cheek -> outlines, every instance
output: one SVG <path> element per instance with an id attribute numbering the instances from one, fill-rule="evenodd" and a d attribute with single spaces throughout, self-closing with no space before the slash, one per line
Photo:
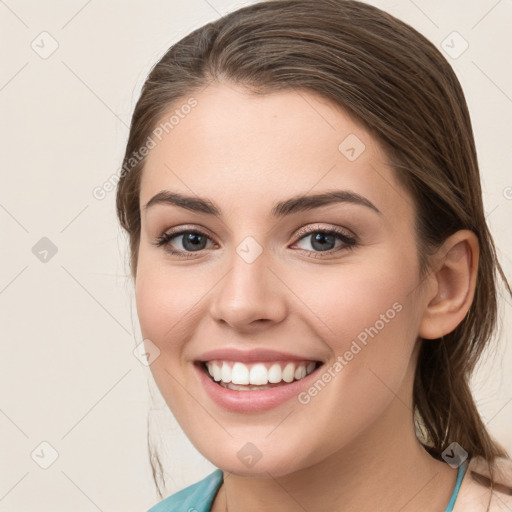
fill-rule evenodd
<path id="1" fill-rule="evenodd" d="M 404 311 L 413 305 L 409 304 L 413 296 L 411 292 L 417 284 L 414 262 L 409 263 L 397 255 L 383 252 L 377 257 L 362 263 L 341 265 L 335 270 L 331 267 L 318 272 L 306 279 L 297 279 L 293 289 L 320 321 L 322 333 L 326 333 L 326 338 L 334 342 L 332 348 L 341 350 L 346 349 L 345 344 L 358 337 L 361 341 L 370 336 L 369 331 L 375 334 L 375 326 L 381 335 L 404 323 Z"/>
<path id="2" fill-rule="evenodd" d="M 135 294 L 138 318 L 143 338 L 148 339 L 158 347 L 160 353 L 150 366 L 151 373 L 168 406 L 178 420 L 186 425 L 189 418 L 196 418 L 200 413 L 189 403 L 187 394 L 183 392 L 183 388 L 191 384 L 187 381 L 188 376 L 183 373 L 184 353 L 190 325 L 198 321 L 194 316 L 197 310 L 193 306 L 198 302 L 200 294 L 196 287 L 187 284 L 186 271 L 169 272 L 161 265 L 142 256 L 139 261 L 135 290 Z"/>
<path id="3" fill-rule="evenodd" d="M 142 268 L 138 273 L 135 289 L 136 302 L 138 315 L 143 337 L 148 338 L 158 345 L 161 341 L 162 335 L 170 326 L 169 322 L 176 313 L 176 305 L 173 300 L 173 296 L 162 281 L 156 279 L 156 274 Z"/>
<path id="4" fill-rule="evenodd" d="M 199 305 L 208 289 L 208 280 L 189 267 L 184 266 L 172 268 L 164 262 L 161 256 L 156 257 L 150 250 L 140 250 L 139 255 L 135 293 L 137 311 L 143 336 L 150 338 L 157 344 L 162 344 L 169 340 L 177 338 L 185 325 L 193 322 Z"/>
<path id="5" fill-rule="evenodd" d="M 400 387 L 411 358 L 417 336 L 419 319 L 413 291 L 417 283 L 414 260 L 408 260 L 391 253 L 361 266 L 341 266 L 335 276 L 332 271 L 317 275 L 315 279 L 307 281 L 314 284 L 314 289 L 304 285 L 298 293 L 320 321 L 316 321 L 320 334 L 333 352 L 332 359 L 341 363 L 333 370 L 337 377 L 333 379 L 342 395 L 352 395 L 352 401 L 364 398 L 366 402 L 372 395 L 377 400 L 381 394 L 388 395 L 391 390 L 395 391 Z"/>
<path id="6" fill-rule="evenodd" d="M 186 272 L 173 272 L 174 277 L 158 264 L 142 256 L 139 262 L 135 287 L 135 294 L 138 317 L 143 337 L 149 339 L 158 346 L 163 354 L 175 345 L 165 341 L 176 337 L 175 331 L 179 330 L 181 324 L 190 313 L 194 303 L 194 297 L 196 293 L 193 286 L 188 286 L 184 283 Z"/>

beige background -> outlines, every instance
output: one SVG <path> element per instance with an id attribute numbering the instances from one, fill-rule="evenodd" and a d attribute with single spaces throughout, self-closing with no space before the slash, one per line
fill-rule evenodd
<path id="1" fill-rule="evenodd" d="M 108 182 L 119 170 L 132 110 L 148 70 L 171 44 L 195 28 L 245 3 L 224 0 L 154 1 L 87 0 L 0 0 L 0 45 L 3 63 L 0 70 L 1 148 L 0 228 L 1 232 L 0 299 L 1 342 L 0 349 L 0 511 L 107 511 L 144 512 L 158 500 L 151 478 L 146 441 L 148 416 L 154 441 L 159 441 L 167 473 L 167 495 L 212 472 L 213 466 L 192 448 L 171 416 L 155 390 L 148 370 L 132 353 L 140 338 L 130 279 L 126 279 L 126 241 L 115 218 L 115 191 L 108 191 Z M 510 64 L 512 8 L 511 1 L 383 0 L 370 2 L 411 24 L 438 46 L 449 44 L 452 56 L 447 55 L 461 81 L 470 106 L 481 165 L 487 215 L 505 271 L 511 277 L 512 151 L 512 68 Z M 473 385 L 480 410 L 492 433 L 512 452 L 512 350 L 509 341 L 512 335 L 511 302 L 502 301 L 503 328 L 497 350 L 480 369 Z M 103 186 L 107 191 L 101 200 L 94 197 L 93 190 Z"/>

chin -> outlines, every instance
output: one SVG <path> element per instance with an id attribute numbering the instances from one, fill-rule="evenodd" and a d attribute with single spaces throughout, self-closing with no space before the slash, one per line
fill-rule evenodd
<path id="1" fill-rule="evenodd" d="M 290 446 L 283 447 L 279 442 L 276 450 L 275 440 L 245 441 L 230 439 L 230 442 L 215 448 L 211 446 L 204 447 L 200 446 L 195 446 L 212 464 L 223 471 L 237 475 L 255 478 L 281 477 L 308 467 L 321 460 L 323 455 L 319 454 L 315 457 L 308 456 L 304 451 L 304 445 Z M 298 457 L 299 452 L 302 456 Z"/>

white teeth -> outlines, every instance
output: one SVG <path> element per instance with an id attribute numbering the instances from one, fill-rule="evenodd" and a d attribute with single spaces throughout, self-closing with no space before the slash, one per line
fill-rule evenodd
<path id="1" fill-rule="evenodd" d="M 276 363 L 272 365 L 268 371 L 268 382 L 273 383 L 279 383 L 282 379 L 282 373 L 281 366 L 277 363 Z"/>
<path id="2" fill-rule="evenodd" d="M 234 384 L 245 385 L 249 384 L 249 370 L 246 365 L 239 362 L 235 362 L 232 369 L 231 378 L 231 382 Z"/>
<path id="3" fill-rule="evenodd" d="M 305 377 L 306 375 L 306 368 L 303 366 L 298 366 L 295 371 L 295 372 L 294 376 L 295 380 L 299 380 Z"/>
<path id="4" fill-rule="evenodd" d="M 221 368 L 222 367 L 217 364 L 213 364 L 212 362 L 207 362 L 206 365 L 209 373 L 213 378 L 216 382 L 221 381 L 222 376 L 222 372 Z"/>
<path id="5" fill-rule="evenodd" d="M 260 363 L 253 363 L 247 364 L 240 362 L 214 361 L 208 361 L 206 365 L 208 372 L 214 381 L 241 386 L 265 386 L 268 384 L 276 384 L 281 382 L 290 383 L 295 380 L 299 380 L 310 374 L 316 367 L 316 362 L 304 363 L 287 362 L 284 367 L 279 363 L 268 364 Z"/>
<path id="6" fill-rule="evenodd" d="M 224 362 L 222 363 L 221 374 L 221 380 L 226 383 L 231 382 L 232 373 L 231 368 L 231 367 L 228 363 Z"/>
<path id="7" fill-rule="evenodd" d="M 289 383 L 293 381 L 294 379 L 295 368 L 295 364 L 293 363 L 288 363 L 285 367 L 282 373 L 282 378 L 285 382 Z"/>
<path id="8" fill-rule="evenodd" d="M 263 364 L 257 364 L 251 368 L 249 376 L 249 383 L 252 385 L 264 385 L 268 383 L 268 372 Z"/>
<path id="9" fill-rule="evenodd" d="M 210 365 L 212 366 L 212 370 L 210 370 L 210 374 L 212 374 L 213 371 L 213 377 L 215 381 L 220 381 L 222 376 L 222 372 L 220 367 L 218 366 L 220 365 Z"/>

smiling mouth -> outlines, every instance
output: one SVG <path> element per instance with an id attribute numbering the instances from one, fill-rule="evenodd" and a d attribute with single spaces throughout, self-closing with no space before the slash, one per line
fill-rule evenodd
<path id="1" fill-rule="evenodd" d="M 317 361 L 283 361 L 244 363 L 235 361 L 211 360 L 200 362 L 206 374 L 218 385 L 227 389 L 239 391 L 258 391 L 286 385 L 301 380 L 309 375 L 324 363 Z"/>

